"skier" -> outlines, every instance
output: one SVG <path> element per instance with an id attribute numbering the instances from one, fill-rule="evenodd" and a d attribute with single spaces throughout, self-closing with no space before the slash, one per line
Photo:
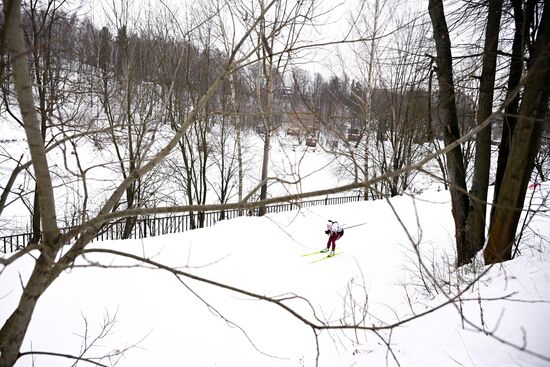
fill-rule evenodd
<path id="1" fill-rule="evenodd" d="M 333 256 L 335 253 L 336 241 L 343 236 L 344 230 L 340 224 L 336 221 L 328 220 L 327 228 L 324 233 L 329 235 L 329 236 L 325 250 L 324 248 L 321 252 L 327 252 L 330 250 L 329 256 Z"/>

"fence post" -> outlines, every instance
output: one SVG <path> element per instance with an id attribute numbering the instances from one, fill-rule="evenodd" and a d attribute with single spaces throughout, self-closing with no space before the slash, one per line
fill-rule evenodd
<path id="1" fill-rule="evenodd" d="M 140 218 L 138 219 L 138 223 L 140 223 L 140 226 L 143 225 L 143 238 L 147 238 L 148 219 L 148 217 L 144 217 L 146 218 Z"/>

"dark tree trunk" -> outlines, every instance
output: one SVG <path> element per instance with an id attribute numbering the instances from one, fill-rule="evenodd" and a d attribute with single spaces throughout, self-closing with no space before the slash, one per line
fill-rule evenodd
<path id="1" fill-rule="evenodd" d="M 483 248 L 485 241 L 487 198 L 491 157 L 491 125 L 489 124 L 476 135 L 476 148 L 474 170 L 470 200 L 470 204 L 467 223 L 468 242 L 471 253 L 464 255 L 473 258 L 477 252 Z M 481 77 L 477 118 L 477 125 L 482 124 L 491 116 L 493 103 L 498 43 L 502 8 L 502 0 L 490 0 L 488 9 L 483 61 Z"/>
<path id="2" fill-rule="evenodd" d="M 38 194 L 38 188 L 36 183 L 35 185 L 35 189 L 33 202 L 32 223 L 32 237 L 29 243 L 39 243 L 41 236 L 41 231 L 40 206 Z"/>
<path id="3" fill-rule="evenodd" d="M 491 264 L 511 259 L 511 252 L 530 176 L 534 166 L 535 159 L 539 146 L 543 120 L 548 111 L 548 102 L 550 90 L 550 0 L 545 0 L 540 25 L 535 42 L 532 48 L 531 62 L 529 64 L 522 100 L 516 127 L 512 136 L 510 150 L 490 228 L 488 243 L 484 253 L 485 264 Z"/>
<path id="4" fill-rule="evenodd" d="M 436 46 L 436 60 L 439 90 L 439 114 L 443 125 L 445 145 L 453 144 L 460 136 L 456 107 L 452 65 L 451 43 L 444 13 L 442 0 L 429 0 L 429 12 L 433 28 L 433 36 Z M 457 251 L 457 265 L 463 265 L 472 261 L 468 255 L 472 252 L 468 247 L 466 235 L 466 224 L 468 212 L 468 196 L 466 190 L 466 184 L 462 148 L 457 146 L 446 153 L 447 169 L 450 182 L 450 190 L 453 216 L 455 224 L 455 231 Z"/>
<path id="5" fill-rule="evenodd" d="M 508 158 L 511 141 L 516 124 L 520 98 L 520 94 L 515 92 L 519 87 L 523 69 L 524 40 L 525 26 L 524 13 L 521 0 L 511 0 L 513 10 L 515 26 L 515 30 L 512 47 L 512 53 L 507 90 L 507 99 L 511 99 L 505 108 L 505 112 L 497 162 L 497 165 L 493 198 L 493 205 L 491 211 L 491 223 L 494 214 L 495 206 L 497 202 Z M 532 12 L 528 7 L 525 12 Z"/>
<path id="6" fill-rule="evenodd" d="M 260 200 L 265 200 L 267 197 L 267 187 L 268 183 L 267 182 L 268 172 L 269 158 L 270 140 L 270 136 L 269 127 L 267 127 L 264 139 L 263 156 L 262 164 L 261 179 L 262 185 L 260 189 Z M 262 205 L 259 209 L 259 216 L 262 216 L 266 214 L 266 207 Z"/>

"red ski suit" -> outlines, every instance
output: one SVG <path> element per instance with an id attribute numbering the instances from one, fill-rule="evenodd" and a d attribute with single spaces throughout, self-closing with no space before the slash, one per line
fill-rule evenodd
<path id="1" fill-rule="evenodd" d="M 336 246 L 336 242 L 343 234 L 343 228 L 336 222 L 335 222 L 331 224 L 333 225 L 328 224 L 326 228 L 330 231 L 329 236 L 327 243 L 327 249 L 331 248 L 332 251 L 334 251 Z"/>

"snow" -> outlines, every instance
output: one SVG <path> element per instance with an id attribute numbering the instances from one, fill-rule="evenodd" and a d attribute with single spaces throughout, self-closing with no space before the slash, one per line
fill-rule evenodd
<path id="1" fill-rule="evenodd" d="M 175 268 L 185 273 L 263 296 L 287 299 L 283 303 L 311 322 L 334 325 L 359 323 L 364 317 L 364 326 L 384 326 L 407 321 L 391 330 L 369 331 L 326 330 L 319 332 L 318 347 L 312 329 L 277 305 L 217 286 L 147 266 L 138 266 L 136 261 L 106 253 L 90 253 L 73 268 L 64 272 L 40 299 L 22 349 L 79 355 L 86 331 L 89 341 L 100 333 L 105 320 L 115 319 L 108 334 L 89 348 L 84 355 L 89 358 L 128 348 L 122 356 L 99 361 L 107 366 L 120 357 L 117 366 L 315 366 L 341 366 L 393 365 L 415 366 L 549 366 L 550 360 L 547 341 L 550 336 L 550 250 L 548 245 L 550 220 L 545 213 L 540 213 L 530 222 L 521 256 L 509 262 L 489 268 L 477 263 L 454 271 L 453 228 L 448 191 L 430 191 L 414 197 L 405 195 L 394 199 L 315 207 L 260 217 L 243 217 L 220 222 L 209 228 L 139 240 L 95 242 L 90 248 L 123 251 Z M 20 281 L 28 276 L 33 259 L 28 255 L 3 271 L 0 284 L 0 320 L 4 321 L 13 308 L 21 292 Z M 327 219 L 337 220 L 346 227 L 362 224 L 347 230 L 337 244 L 342 255 L 312 264 L 320 255 L 300 256 L 325 247 L 324 225 Z M 74 364 L 73 360 L 48 356 L 23 356 L 16 365 L 62 366 Z M 424 287 L 414 246 L 408 238 L 416 242 L 428 270 L 433 270 L 442 288 Z M 452 303 L 420 317 L 413 318 L 444 303 L 477 276 L 482 278 L 461 294 L 462 302 Z M 538 201 L 550 191 L 550 184 L 546 183 L 534 192 Z M 487 332 L 475 331 L 468 321 Z M 486 333 L 519 347 L 514 348 Z"/>

